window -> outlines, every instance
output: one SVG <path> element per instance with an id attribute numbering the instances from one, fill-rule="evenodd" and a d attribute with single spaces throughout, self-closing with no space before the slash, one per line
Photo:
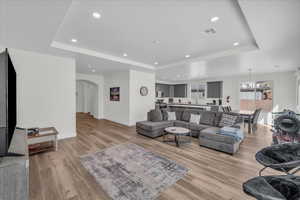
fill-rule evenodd
<path id="1" fill-rule="evenodd" d="M 253 111 L 258 108 L 262 108 L 264 112 L 272 112 L 273 102 L 273 98 L 272 81 L 258 81 L 256 82 L 242 82 L 240 86 L 240 110 L 246 110 Z"/>

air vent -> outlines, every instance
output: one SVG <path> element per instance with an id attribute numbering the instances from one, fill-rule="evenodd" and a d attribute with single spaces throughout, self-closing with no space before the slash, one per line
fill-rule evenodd
<path id="1" fill-rule="evenodd" d="M 206 29 L 204 32 L 207 34 L 215 34 L 216 32 L 217 31 L 213 28 L 208 28 L 210 29 Z"/>

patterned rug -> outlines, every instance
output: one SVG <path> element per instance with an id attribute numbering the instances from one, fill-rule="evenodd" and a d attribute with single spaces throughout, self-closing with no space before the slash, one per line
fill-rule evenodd
<path id="1" fill-rule="evenodd" d="M 182 178 L 187 173 L 188 169 L 180 165 L 173 161 L 151 152 L 135 144 L 130 143 L 126 143 L 111 147 L 95 153 L 87 155 L 81 157 L 81 162 L 83 165 L 102 187 L 113 200 L 151 200 L 156 199 L 161 191 L 172 185 Z"/>

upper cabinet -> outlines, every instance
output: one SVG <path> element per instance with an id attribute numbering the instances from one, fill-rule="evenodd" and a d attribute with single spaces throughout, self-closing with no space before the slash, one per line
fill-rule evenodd
<path id="1" fill-rule="evenodd" d="M 156 83 L 156 97 L 160 98 L 167 97 L 178 97 L 183 98 L 187 97 L 187 84 L 177 84 L 173 85 L 165 84 Z"/>
<path id="2" fill-rule="evenodd" d="M 175 85 L 174 86 L 174 97 L 187 97 L 187 84 L 177 84 Z"/>
<path id="3" fill-rule="evenodd" d="M 223 96 L 223 82 L 221 81 L 215 81 L 213 82 L 207 82 L 207 98 L 222 98 Z"/>

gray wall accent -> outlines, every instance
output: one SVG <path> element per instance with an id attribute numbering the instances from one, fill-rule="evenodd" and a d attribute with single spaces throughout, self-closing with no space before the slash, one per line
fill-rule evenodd
<path id="1" fill-rule="evenodd" d="M 214 82 L 207 82 L 207 98 L 222 98 L 223 96 L 223 82 L 221 81 L 216 81 Z"/>

